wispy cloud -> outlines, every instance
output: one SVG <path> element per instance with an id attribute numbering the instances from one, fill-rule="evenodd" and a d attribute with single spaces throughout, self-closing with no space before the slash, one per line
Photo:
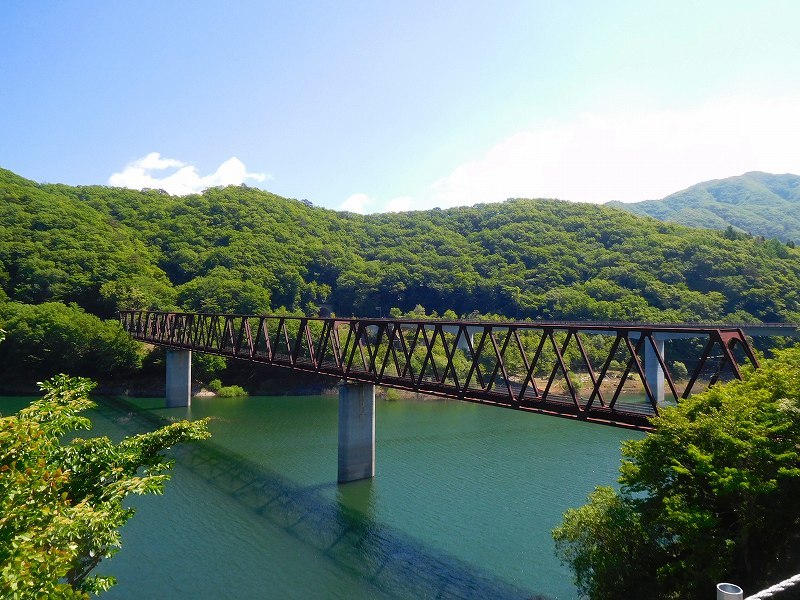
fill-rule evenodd
<path id="1" fill-rule="evenodd" d="M 339 207 L 340 210 L 364 214 L 375 212 L 400 212 L 412 210 L 414 202 L 413 198 L 409 196 L 402 196 L 393 198 L 385 202 L 381 202 L 380 199 L 369 195 L 365 193 L 360 192 L 350 195 Z"/>
<path id="2" fill-rule="evenodd" d="M 339 210 L 347 211 L 364 214 L 367 206 L 374 203 L 374 200 L 364 193 L 359 192 L 351 195 L 340 205 Z"/>
<path id="3" fill-rule="evenodd" d="M 385 212 L 402 212 L 411 210 L 415 200 L 409 196 L 402 196 L 391 199 L 387 202 L 385 208 L 384 207 Z"/>
<path id="4" fill-rule="evenodd" d="M 483 156 L 461 165 L 434 183 L 429 192 L 429 205 L 445 207 L 503 200 L 509 197 L 545 197 L 592 202 L 604 202 L 609 200 L 636 201 L 662 197 L 701 181 L 737 175 L 747 171 L 800 172 L 800 154 L 797 150 L 797 141 L 800 137 L 800 98 L 767 99 L 737 98 L 722 100 L 691 109 L 611 114 L 584 114 L 568 122 L 544 124 L 540 127 L 518 133 L 498 143 Z"/>
<path id="5" fill-rule="evenodd" d="M 122 171 L 111 175 L 108 180 L 109 185 L 134 189 L 152 188 L 164 190 L 173 195 L 185 195 L 199 192 L 209 187 L 241 184 L 248 180 L 262 182 L 271 178 L 268 174 L 247 172 L 245 165 L 235 156 L 223 162 L 211 175 L 201 176 L 196 167 L 179 160 L 161 157 L 160 153 L 152 152 L 142 158 L 129 163 Z"/>

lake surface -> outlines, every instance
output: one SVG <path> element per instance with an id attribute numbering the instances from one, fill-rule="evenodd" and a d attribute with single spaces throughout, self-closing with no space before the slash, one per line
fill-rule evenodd
<path id="1" fill-rule="evenodd" d="M 581 505 L 594 486 L 614 484 L 618 474 L 620 443 L 641 433 L 456 401 L 377 400 L 376 478 L 337 486 L 337 397 L 194 398 L 191 409 L 165 409 L 163 398 L 110 401 L 93 412 L 94 434 L 118 437 L 156 427 L 161 419 L 212 417 L 211 440 L 173 450 L 177 463 L 165 495 L 133 499 L 138 514 L 123 528 L 123 549 L 98 572 L 117 576 L 119 582 L 103 599 L 148 598 L 482 598 L 576 598 L 569 571 L 555 559 L 550 532 L 567 508 Z M 0 399 L 0 410 L 5 415 L 18 408 L 11 399 Z"/>

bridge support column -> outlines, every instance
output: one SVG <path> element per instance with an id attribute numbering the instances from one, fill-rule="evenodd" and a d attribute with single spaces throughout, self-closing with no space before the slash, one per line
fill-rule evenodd
<path id="1" fill-rule="evenodd" d="M 665 379 L 663 370 L 653 349 L 651 344 L 645 340 L 645 354 L 644 358 L 645 366 L 645 376 L 651 390 L 659 404 L 663 403 L 665 399 Z M 656 335 L 653 335 L 653 339 L 660 355 L 664 358 L 664 340 Z"/>
<path id="2" fill-rule="evenodd" d="M 472 347 L 474 348 L 474 335 L 471 333 L 469 333 L 469 344 L 467 341 L 467 337 L 463 336 L 458 340 L 457 349 L 468 351 L 470 346 L 468 345 L 472 343 Z"/>
<path id="3" fill-rule="evenodd" d="M 375 388 L 373 384 L 340 383 L 339 387 L 338 460 L 338 483 L 344 483 L 374 477 L 375 473 Z"/>
<path id="4" fill-rule="evenodd" d="M 191 351 L 185 350 L 167 350 L 166 355 L 166 407 L 187 407 L 191 405 Z"/>

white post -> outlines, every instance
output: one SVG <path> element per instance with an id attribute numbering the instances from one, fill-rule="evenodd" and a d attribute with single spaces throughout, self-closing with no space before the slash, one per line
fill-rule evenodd
<path id="1" fill-rule="evenodd" d="M 665 379 L 663 371 L 652 346 L 649 341 L 644 341 L 645 348 L 644 365 L 646 379 L 655 398 L 659 404 L 663 403 L 665 398 Z M 654 334 L 652 338 L 657 348 L 660 355 L 665 359 L 664 350 L 664 339 Z"/>
<path id="2" fill-rule="evenodd" d="M 716 585 L 717 593 L 716 600 L 743 600 L 743 589 L 736 585 L 729 583 L 720 583 Z"/>
<path id="3" fill-rule="evenodd" d="M 342 383 L 339 387 L 338 462 L 338 482 L 343 483 L 375 477 L 375 385 L 360 383 L 356 384 Z"/>
<path id="4" fill-rule="evenodd" d="M 191 405 L 191 351 L 185 350 L 167 350 L 166 355 L 166 407 L 187 407 Z"/>

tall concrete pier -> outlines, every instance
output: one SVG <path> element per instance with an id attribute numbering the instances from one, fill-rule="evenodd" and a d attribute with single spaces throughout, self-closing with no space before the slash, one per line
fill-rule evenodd
<path id="1" fill-rule="evenodd" d="M 375 477 L 375 385 L 367 383 L 341 383 L 339 387 L 338 442 L 338 482 L 342 483 Z"/>
<path id="2" fill-rule="evenodd" d="M 656 400 L 659 404 L 663 403 L 665 399 L 665 379 L 663 370 L 660 364 L 651 344 L 645 340 L 644 347 L 645 351 L 644 362 L 645 376 L 647 381 Z M 665 359 L 664 350 L 664 337 L 653 335 L 653 341 L 662 359 Z"/>
<path id="3" fill-rule="evenodd" d="M 191 403 L 191 351 L 185 350 L 167 350 L 166 355 L 166 407 L 188 407 Z"/>

